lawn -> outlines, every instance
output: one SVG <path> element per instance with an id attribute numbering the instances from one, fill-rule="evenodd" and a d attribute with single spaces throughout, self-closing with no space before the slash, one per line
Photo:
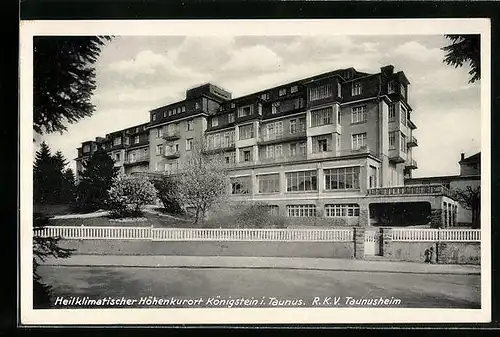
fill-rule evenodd
<path id="1" fill-rule="evenodd" d="M 116 221 L 105 216 L 100 217 L 88 218 L 55 219 L 50 219 L 50 225 L 57 226 L 107 226 L 130 227 L 150 227 L 152 226 L 158 228 L 178 228 L 191 227 L 193 226 L 191 221 L 178 220 L 167 216 L 156 215 L 148 213 L 144 213 L 143 217 L 147 219 L 146 221 L 136 221 L 124 222 Z"/>

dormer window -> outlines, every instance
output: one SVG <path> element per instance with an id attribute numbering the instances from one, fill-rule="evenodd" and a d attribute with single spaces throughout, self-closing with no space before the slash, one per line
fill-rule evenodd
<path id="1" fill-rule="evenodd" d="M 269 93 L 264 93 L 262 94 L 261 95 L 261 99 L 266 100 L 270 99 L 269 98 Z"/>
<path id="2" fill-rule="evenodd" d="M 211 126 L 213 127 L 217 127 L 219 123 L 218 122 L 218 118 L 216 117 L 214 117 L 211 122 Z"/>
<path id="3" fill-rule="evenodd" d="M 152 120 L 155 121 L 156 121 L 156 115 L 154 112 L 152 115 Z"/>
<path id="4" fill-rule="evenodd" d="M 200 106 L 199 102 L 195 102 L 195 109 L 199 109 L 200 107 Z"/>
<path id="5" fill-rule="evenodd" d="M 184 106 L 181 107 L 181 112 L 185 112 L 186 111 L 186 107 Z"/>
<path id="6" fill-rule="evenodd" d="M 396 82 L 394 81 L 390 81 L 388 84 L 388 94 L 391 94 L 396 92 Z"/>
<path id="7" fill-rule="evenodd" d="M 235 103 L 231 103 L 230 107 L 233 108 L 235 108 Z"/>
<path id="8" fill-rule="evenodd" d="M 286 88 L 282 88 L 284 89 L 279 89 L 279 95 L 280 97 L 286 95 Z"/>
<path id="9" fill-rule="evenodd" d="M 290 90 L 291 93 L 296 93 L 298 90 L 298 86 L 294 85 L 296 86 L 292 86 Z"/>
<path id="10" fill-rule="evenodd" d="M 228 116 L 228 123 L 233 123 L 235 120 L 234 113 L 229 113 Z"/>
<path id="11" fill-rule="evenodd" d="M 362 91 L 362 86 L 361 82 L 353 82 L 352 87 L 352 96 L 354 96 L 361 95 Z"/>

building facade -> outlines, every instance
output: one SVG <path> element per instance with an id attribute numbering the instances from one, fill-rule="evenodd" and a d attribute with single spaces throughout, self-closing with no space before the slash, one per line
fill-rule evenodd
<path id="1" fill-rule="evenodd" d="M 149 143 L 143 147 L 149 150 L 147 172 L 178 173 L 196 142 L 204 140 L 208 151 L 223 152 L 231 180 L 228 190 L 233 201 L 256 201 L 268 204 L 271 212 L 294 218 L 301 223 L 351 225 L 402 225 L 430 223 L 434 226 L 451 225 L 456 219 L 456 204 L 444 187 L 427 185 L 418 189 L 403 186 L 405 179 L 411 178 L 417 163 L 412 154 L 412 148 L 418 145 L 413 133 L 416 127 L 411 118 L 412 109 L 409 103 L 409 81 L 402 71 L 396 72 L 391 64 L 372 74 L 358 72 L 354 68 L 342 69 L 307 78 L 236 98 L 229 92 L 210 83 L 187 90 L 185 100 L 151 110 L 149 123 L 143 124 Z M 128 148 L 117 139 L 125 134 L 128 129 L 106 135 L 107 144 L 111 142 L 112 147 L 105 147 L 121 168 L 121 158 L 127 158 Z M 89 147 L 99 143 L 97 139 L 82 144 L 77 161 L 82 159 Z M 146 165 L 138 165 L 136 170 L 146 171 Z M 124 165 L 124 172 L 133 172 Z M 408 214 L 414 214 L 413 218 L 404 217 Z"/>

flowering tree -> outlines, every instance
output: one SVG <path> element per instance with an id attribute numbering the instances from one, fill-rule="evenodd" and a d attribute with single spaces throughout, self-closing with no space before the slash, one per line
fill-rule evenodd
<path id="1" fill-rule="evenodd" d="M 194 208 L 195 212 L 194 221 L 194 225 L 204 221 L 206 213 L 213 207 L 224 200 L 228 193 L 229 185 L 229 178 L 227 174 L 227 166 L 221 153 L 208 153 L 205 142 L 203 141 L 198 141 L 194 143 L 188 159 L 182 170 L 182 174 L 177 177 L 179 196 L 184 205 Z"/>
<path id="2" fill-rule="evenodd" d="M 114 178 L 112 187 L 108 190 L 109 199 L 108 201 L 112 215 L 119 217 L 131 216 L 140 214 L 143 206 L 155 202 L 156 190 L 154 186 L 146 176 L 134 176 L 122 174 Z"/>

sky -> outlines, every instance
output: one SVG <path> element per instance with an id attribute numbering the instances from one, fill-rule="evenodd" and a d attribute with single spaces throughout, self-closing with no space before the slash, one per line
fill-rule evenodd
<path id="1" fill-rule="evenodd" d="M 456 68 L 442 63 L 444 53 L 440 48 L 450 43 L 442 35 L 400 36 L 299 35 L 287 36 L 191 36 L 118 36 L 104 47 L 96 65 L 97 87 L 92 98 L 97 110 L 92 117 L 84 119 L 75 124 L 68 124 L 67 132 L 44 135 L 42 139 L 47 142 L 53 152 L 60 150 L 70 163 L 71 168 L 75 168 L 76 149 L 84 141 L 148 121 L 149 110 L 184 99 L 186 89 L 208 82 L 215 84 L 232 92 L 233 98 L 298 79 L 341 68 L 353 67 L 359 71 L 370 73 L 380 72 L 380 67 L 390 64 L 394 65 L 396 71 L 404 71 L 410 82 L 409 101 L 413 109 L 412 118 L 417 127 L 413 134 L 418 139 L 418 146 L 413 151 L 413 157 L 418 161 L 418 169 L 413 171 L 413 177 L 443 176 L 459 174 L 460 152 L 468 156 L 480 151 L 481 128 L 480 121 L 480 81 L 469 85 L 468 67 Z"/>

